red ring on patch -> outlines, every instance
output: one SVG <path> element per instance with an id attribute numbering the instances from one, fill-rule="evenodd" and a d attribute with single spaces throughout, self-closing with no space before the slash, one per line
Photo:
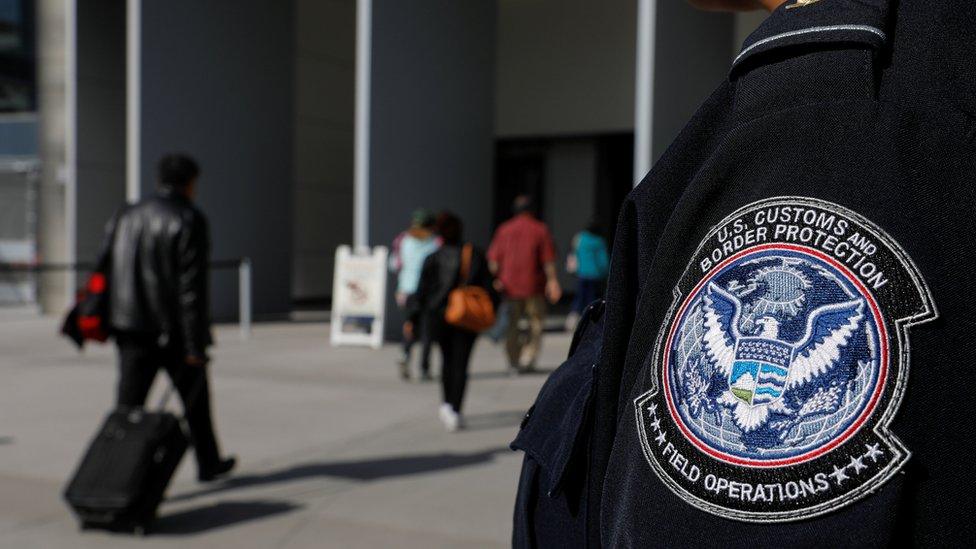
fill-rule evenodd
<path id="1" fill-rule="evenodd" d="M 867 405 L 858 417 L 845 431 L 823 446 L 797 456 L 767 460 L 760 460 L 738 457 L 717 450 L 697 438 L 689 428 L 685 425 L 672 400 L 668 370 L 671 346 L 679 321 L 672 321 L 664 351 L 662 376 L 669 413 L 687 440 L 693 443 L 698 449 L 715 458 L 732 464 L 756 467 L 777 467 L 800 464 L 811 460 L 829 452 L 851 438 L 865 423 L 877 406 L 884 388 L 888 373 L 888 334 L 879 308 L 872 294 L 847 267 L 833 258 L 817 250 L 803 246 L 788 244 L 763 244 L 740 251 L 719 263 L 695 287 L 682 304 L 674 319 L 682 319 L 687 306 L 699 293 L 704 285 L 720 272 L 727 265 L 746 255 L 764 250 L 782 250 L 803 253 L 817 258 L 833 266 L 851 282 L 868 302 L 879 332 L 880 348 L 880 370 L 874 391 Z"/>

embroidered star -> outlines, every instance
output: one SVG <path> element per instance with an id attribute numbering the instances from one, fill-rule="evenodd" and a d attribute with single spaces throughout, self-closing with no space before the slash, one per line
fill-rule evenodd
<path id="1" fill-rule="evenodd" d="M 656 431 L 660 431 L 660 425 L 661 421 L 659 418 L 655 418 L 653 422 L 651 422 L 651 424 L 652 428 Z"/>
<path id="2" fill-rule="evenodd" d="M 653 416 L 656 415 L 657 405 L 656 403 L 652 403 L 647 409 L 649 413 L 649 415 Z"/>
<path id="3" fill-rule="evenodd" d="M 859 474 L 862 470 L 867 468 L 868 466 L 863 463 L 864 456 L 858 457 L 856 458 L 852 456 L 849 465 L 851 467 L 854 469 L 854 474 Z"/>
<path id="4" fill-rule="evenodd" d="M 876 463 L 878 456 L 882 456 L 883 452 L 879 450 L 879 443 L 874 444 L 870 445 L 865 444 L 867 451 L 864 457 L 869 458 Z"/>
<path id="5" fill-rule="evenodd" d="M 834 465 L 832 473 L 828 474 L 828 476 L 834 477 L 838 485 L 850 477 L 845 473 L 846 466 L 839 468 Z"/>
<path id="6" fill-rule="evenodd" d="M 659 446 L 663 445 L 666 441 L 665 432 L 664 430 L 661 430 L 655 438 L 655 440 L 658 444 Z"/>

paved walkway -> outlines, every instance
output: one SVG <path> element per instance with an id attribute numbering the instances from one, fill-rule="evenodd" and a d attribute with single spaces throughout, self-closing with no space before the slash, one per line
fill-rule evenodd
<path id="1" fill-rule="evenodd" d="M 439 385 L 399 382 L 394 373 L 395 347 L 374 350 L 329 347 L 327 325 L 319 323 L 285 323 L 256 325 L 251 341 L 239 342 L 234 325 L 219 329 L 213 364 L 216 418 L 223 446 L 242 458 L 237 476 L 219 485 L 197 485 L 192 458 L 185 459 L 164 503 L 155 533 L 144 540 L 122 535 L 80 531 L 59 496 L 64 483 L 112 400 L 115 375 L 113 348 L 95 345 L 79 356 L 56 332 L 56 319 L 0 318 L 0 547 L 22 548 L 211 547 L 257 548 L 354 547 L 500 547 L 509 545 L 512 507 L 521 457 L 506 448 L 546 375 L 507 377 L 500 349 L 483 338 L 476 348 L 466 407 L 469 428 L 459 433 L 445 433 L 437 419 Z M 570 339 L 565 335 L 548 335 L 541 370 L 553 369 L 565 354 Z M 163 384 L 158 381 L 153 394 L 159 395 Z"/>

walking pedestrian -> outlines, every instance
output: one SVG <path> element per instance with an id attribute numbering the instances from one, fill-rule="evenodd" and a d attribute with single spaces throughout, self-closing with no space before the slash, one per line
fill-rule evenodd
<path id="1" fill-rule="evenodd" d="M 535 217 L 531 197 L 520 194 L 513 203 L 513 217 L 498 227 L 488 251 L 489 268 L 497 278 L 496 286 L 504 295 L 508 302 L 509 321 L 506 337 L 506 350 L 511 371 L 515 373 L 534 370 L 541 347 L 547 300 L 554 305 L 563 293 L 556 274 L 556 254 L 550 231 L 546 224 Z M 523 335 L 521 325 L 525 321 L 528 325 L 527 337 Z"/>
<path id="2" fill-rule="evenodd" d="M 609 260 L 608 247 L 606 241 L 602 236 L 602 231 L 599 223 L 594 220 L 586 228 L 575 235 L 572 241 L 570 252 L 567 256 L 567 271 L 577 277 L 577 290 L 574 297 L 570 313 L 567 317 L 566 325 L 567 331 L 572 331 L 575 327 L 578 320 L 586 307 L 601 296 L 604 282 L 609 271 Z"/>
<path id="3" fill-rule="evenodd" d="M 492 293 L 492 278 L 484 253 L 472 244 L 463 244 L 463 226 L 461 220 L 452 213 L 442 212 L 436 217 L 435 230 L 442 243 L 440 248 L 425 260 L 416 292 L 408 300 L 406 309 L 408 321 L 404 325 L 404 337 L 413 337 L 417 325 L 425 317 L 433 339 L 438 343 L 442 357 L 442 371 L 441 375 L 443 402 L 439 411 L 440 419 L 449 431 L 455 431 L 463 427 L 462 405 L 467 383 L 470 358 L 478 333 L 449 323 L 444 319 L 450 293 L 461 285 L 480 287 Z"/>
<path id="4" fill-rule="evenodd" d="M 393 248 L 394 252 L 390 257 L 390 268 L 397 274 L 396 303 L 403 313 L 410 297 L 416 292 L 424 262 L 429 255 L 438 249 L 440 243 L 433 231 L 434 217 L 428 210 L 419 209 L 414 211 L 411 217 L 411 226 L 395 239 Z M 410 380 L 410 369 L 411 349 L 419 338 L 421 345 L 421 353 L 419 367 L 419 380 L 426 381 L 431 380 L 430 367 L 431 340 L 425 320 L 420 320 L 410 337 L 404 336 L 401 355 L 397 360 L 401 379 Z"/>
<path id="5" fill-rule="evenodd" d="M 221 458 L 212 422 L 207 368 L 209 361 L 207 350 L 212 343 L 209 303 L 208 261 L 210 241 L 206 217 L 193 203 L 199 172 L 198 164 L 190 156 L 171 154 L 162 158 L 158 166 L 158 189 L 155 195 L 123 210 L 117 218 L 111 243 L 110 292 L 110 322 L 118 345 L 120 374 L 117 391 L 118 407 L 142 407 L 159 368 L 166 370 L 182 399 L 197 460 L 199 481 L 211 481 L 228 473 L 236 465 L 235 457 Z"/>

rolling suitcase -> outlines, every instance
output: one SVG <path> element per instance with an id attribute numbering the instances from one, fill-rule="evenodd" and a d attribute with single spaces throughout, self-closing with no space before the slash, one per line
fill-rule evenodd
<path id="1" fill-rule="evenodd" d="M 148 531 L 167 487 L 190 443 L 179 417 L 162 409 L 173 391 L 169 388 L 157 411 L 149 411 L 142 408 L 117 409 L 109 414 L 94 437 L 64 493 L 65 500 L 79 518 L 81 529 L 98 528 L 116 531 L 129 531 L 142 535 Z"/>

